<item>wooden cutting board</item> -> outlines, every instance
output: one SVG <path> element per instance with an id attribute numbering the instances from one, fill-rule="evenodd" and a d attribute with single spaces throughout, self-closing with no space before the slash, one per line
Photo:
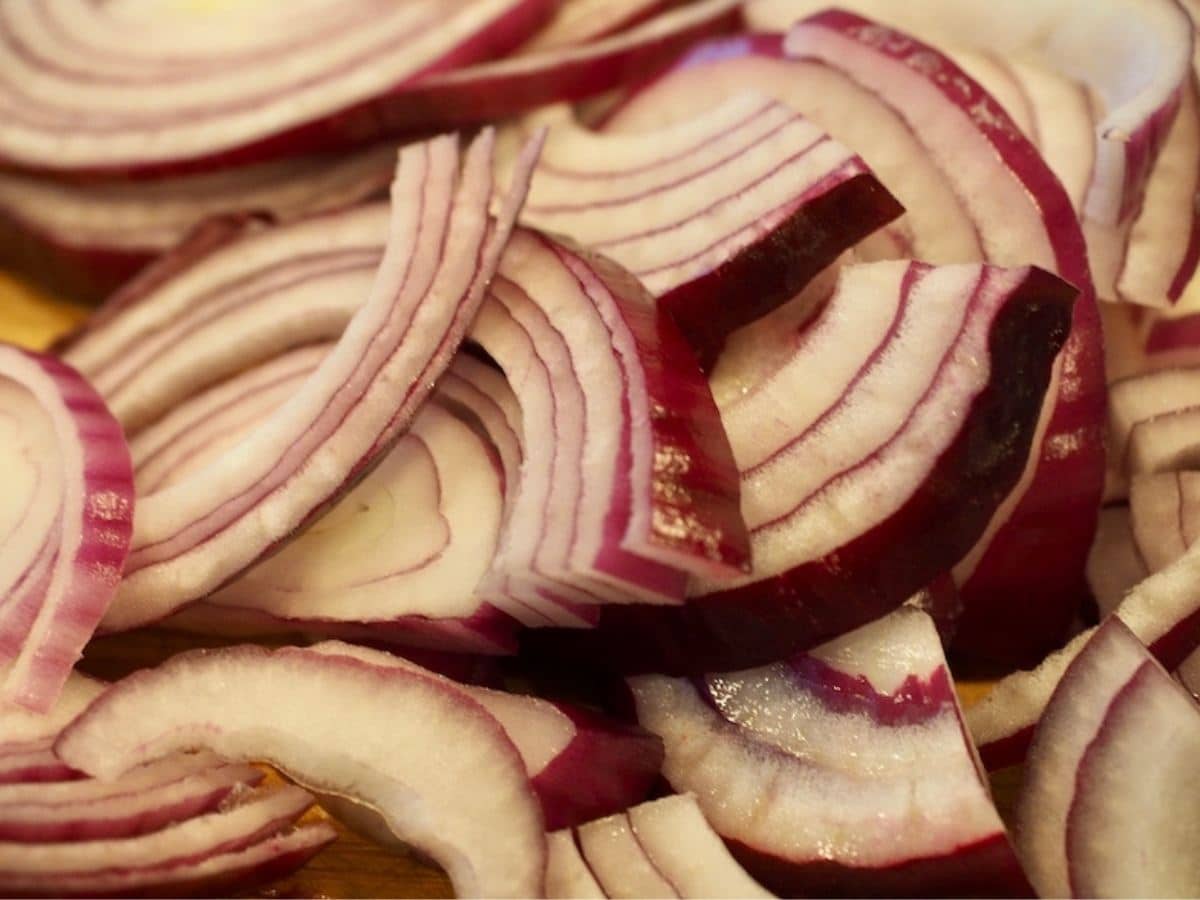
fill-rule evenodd
<path id="1" fill-rule="evenodd" d="M 453 897 L 449 882 L 439 869 L 415 858 L 388 851 L 334 823 L 340 834 L 339 840 L 322 852 L 298 873 L 263 889 L 257 896 L 287 898 L 378 898 Z M 0 340 L 36 349 L 43 348 L 86 316 L 88 310 L 39 292 L 0 271 Z M 183 650 L 220 644 L 178 633 L 149 630 L 107 637 L 92 642 L 80 666 L 85 672 L 113 681 L 137 669 L 152 666 Z M 1009 771 L 993 778 L 993 787 L 1003 813 L 1011 807 L 1017 786 L 1016 772 Z M 984 683 L 959 684 L 959 693 L 966 705 L 975 702 L 990 686 Z"/>

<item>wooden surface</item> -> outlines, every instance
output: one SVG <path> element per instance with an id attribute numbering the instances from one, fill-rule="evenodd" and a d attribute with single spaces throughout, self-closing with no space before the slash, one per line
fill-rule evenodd
<path id="1" fill-rule="evenodd" d="M 449 882 L 440 870 L 417 859 L 387 851 L 336 824 L 341 837 L 295 875 L 260 890 L 259 896 L 287 898 L 452 897 Z M 0 272 L 0 339 L 40 349 L 81 320 L 87 311 L 37 292 Z M 114 680 L 140 668 L 155 665 L 173 654 L 199 646 L 214 646 L 219 644 L 172 632 L 149 630 L 97 639 L 89 647 L 80 668 L 98 677 Z M 993 777 L 993 787 L 1002 813 L 1008 813 L 1016 793 L 1017 773 L 1009 771 Z M 960 684 L 959 691 L 966 705 L 973 703 L 986 691 L 988 684 Z"/>

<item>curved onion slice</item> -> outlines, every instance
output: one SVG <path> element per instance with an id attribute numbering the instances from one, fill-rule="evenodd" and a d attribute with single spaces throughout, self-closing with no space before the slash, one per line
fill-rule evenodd
<path id="1" fill-rule="evenodd" d="M 1134 469 L 1132 457 L 1133 437 L 1140 428 L 1138 471 L 1157 471 L 1162 460 L 1183 453 L 1182 463 L 1187 461 L 1194 416 L 1182 412 L 1180 418 L 1166 418 L 1170 414 L 1188 410 L 1195 405 L 1200 387 L 1200 366 L 1185 368 L 1163 368 L 1114 381 L 1109 390 L 1109 477 L 1106 492 L 1107 500 L 1126 496 L 1129 476 Z"/>
<path id="2" fill-rule="evenodd" d="M 1063 674 L 1096 629 L 1088 629 L 1032 670 L 1018 671 L 999 681 L 985 697 L 967 711 L 967 722 L 984 762 L 990 770 L 1017 764 L 1024 758 L 1034 729 Z M 1193 544 L 1184 555 L 1164 569 L 1152 574 L 1129 591 L 1109 617 L 1121 620 L 1167 669 L 1175 668 L 1200 646 L 1200 545 Z"/>
<path id="3" fill-rule="evenodd" d="M 152 832 L 179 821 L 209 812 L 242 786 L 257 784 L 264 777 L 260 769 L 240 764 L 221 765 L 215 758 L 206 755 L 195 757 L 171 757 L 133 771 L 114 782 L 76 780 L 50 784 L 22 784 L 0 785 L 0 841 L 43 843 L 123 838 Z"/>
<path id="4" fill-rule="evenodd" d="M 682 602 L 684 572 L 719 578 L 745 566 L 747 550 L 731 456 L 709 392 L 694 357 L 670 322 L 654 312 L 651 298 L 637 282 L 612 264 L 522 229 L 511 240 L 496 281 L 470 336 L 505 370 L 522 407 L 526 452 L 512 514 L 484 593 L 499 606 L 529 624 L 571 624 L 573 610 L 559 601 Z M 530 435 L 553 435 L 554 441 L 534 441 Z"/>
<path id="5" fill-rule="evenodd" d="M 80 777 L 79 773 L 61 761 L 53 751 L 53 737 L 42 740 L 32 741 L 22 745 L 10 745 L 0 756 L 0 785 L 14 784 L 71 781 Z"/>
<path id="6" fill-rule="evenodd" d="M 54 892 L 57 879 L 93 877 L 124 872 L 135 872 L 143 875 L 197 862 L 222 854 L 242 850 L 278 833 L 295 823 L 313 803 L 313 796 L 297 787 L 287 787 L 274 791 L 256 793 L 227 809 L 188 819 L 147 834 L 102 840 L 36 844 L 0 841 L 0 888 L 7 893 L 19 891 L 44 895 Z"/>
<path id="7" fill-rule="evenodd" d="M 524 193 L 519 178 L 494 226 L 489 224 L 491 140 L 488 132 L 471 147 L 459 180 L 457 139 L 444 138 L 403 148 L 393 188 L 393 211 L 388 247 L 370 293 L 335 347 L 301 388 L 236 447 L 188 479 L 141 499 L 132 549 L 118 596 L 104 624 L 113 631 L 160 619 L 185 603 L 207 594 L 279 546 L 353 485 L 402 434 L 451 356 L 484 296 Z M 529 148 L 528 169 L 538 149 L 535 142 Z"/>
<path id="8" fill-rule="evenodd" d="M 598 40 L 628 29 L 655 15 L 681 4 L 681 0 L 562 0 L 551 21 L 518 49 L 517 53 L 526 54 L 544 52 L 562 47 L 577 46 Z"/>
<path id="9" fill-rule="evenodd" d="M 146 174 L 179 173 L 357 144 L 403 127 L 392 119 L 409 108 L 411 87 L 434 74 L 495 56 L 519 44 L 552 14 L 554 4 L 545 0 L 469 0 L 448 8 L 439 0 L 381 4 L 378 0 L 305 0 L 301 6 L 225 4 L 207 23 L 182 7 L 142 6 L 132 15 L 82 0 L 18 0 L 0 8 L 0 159 L 29 169 Z"/>
<path id="10" fill-rule="evenodd" d="M 0 262 L 77 300 L 100 300 L 129 279 L 155 256 L 177 244 L 196 224 L 211 216 L 247 210 L 270 215 L 275 220 L 284 221 L 357 203 L 385 190 L 394 171 L 395 147 L 387 144 L 341 157 L 322 155 L 271 162 L 213 174 L 133 182 L 69 183 L 13 173 L 0 173 L 0 249 Z"/>
<path id="11" fill-rule="evenodd" d="M 1148 202 L 1147 184 L 1186 93 L 1192 86 L 1192 25 L 1185 12 L 1170 0 L 1051 0 L 1029 0 L 1000 8 L 983 0 L 945 4 L 936 0 L 898 4 L 880 0 L 846 0 L 838 6 L 945 47 L 979 47 L 1005 57 L 1030 58 L 1084 84 L 1100 98 L 1104 108 L 1096 123 L 1094 161 L 1081 211 L 1097 288 L 1103 298 L 1118 298 L 1130 228 Z M 753 28 L 780 30 L 828 6 L 823 0 L 751 0 L 746 17 Z M 1197 211 L 1185 202 L 1167 216 L 1170 221 L 1160 232 L 1174 230 L 1186 255 Z M 1184 182 L 1175 195 L 1194 193 L 1200 138 L 1194 132 L 1185 149 Z M 884 45 L 891 39 L 888 29 L 877 29 L 863 38 Z M 1168 296 L 1155 297 L 1152 290 L 1139 296 L 1139 301 L 1162 306 Z M 1168 278 L 1176 276 L 1176 268 L 1166 267 Z M 1144 219 L 1138 225 L 1144 230 L 1152 224 Z"/>
<path id="12" fill-rule="evenodd" d="M 1130 492 L 1130 514 L 1133 539 L 1140 555 L 1151 572 L 1160 571 L 1179 559 L 1200 536 L 1200 472 L 1167 472 L 1162 474 L 1138 476 L 1133 479 Z"/>
<path id="13" fill-rule="evenodd" d="M 938 636 L 928 616 L 906 608 L 807 654 L 768 667 L 690 681 L 649 675 L 630 680 L 641 722 L 663 737 L 666 749 L 665 775 L 675 789 L 695 792 L 701 810 L 753 876 L 783 896 L 846 894 L 934 896 L 943 892 L 1018 891 L 1023 880 L 964 730 Z"/>
<path id="14" fill-rule="evenodd" d="M 547 829 L 565 828 L 627 807 L 644 798 L 659 775 L 663 749 L 660 740 L 639 728 L 607 720 L 580 707 L 458 683 L 435 674 L 402 657 L 341 642 L 324 642 L 307 648 L 311 652 L 351 658 L 370 665 L 415 672 L 431 678 L 479 703 L 499 722 L 520 753 L 533 788 L 540 802 Z"/>
<path id="15" fill-rule="evenodd" d="M 265 760 L 314 790 L 347 798 L 379 813 L 396 835 L 431 856 L 447 870 L 460 896 L 539 896 L 546 862 L 542 817 L 518 751 L 494 718 L 475 701 L 425 675 L 292 648 L 272 651 L 250 646 L 178 655 L 160 667 L 123 680 L 62 734 L 56 748 L 63 758 L 99 777 L 112 778 L 141 763 L 177 749 L 207 746 L 229 759 Z M 229 685 L 237 685 L 239 702 L 230 702 Z"/>
<path id="16" fill-rule="evenodd" d="M 1017 813 L 1018 844 L 1032 880 L 1042 896 L 1188 896 L 1200 889 L 1195 862 L 1196 830 L 1178 825 L 1188 809 L 1186 787 L 1197 779 L 1197 754 L 1200 750 L 1200 710 L 1124 626 L 1111 620 L 1093 636 L 1067 671 L 1051 699 L 1031 747 Z"/>
<path id="17" fill-rule="evenodd" d="M 76 371 L 55 358 L 0 344 L 0 459 L 8 485 L 0 518 L 0 545 L 4 550 L 0 569 L 0 660 L 6 667 L 2 698 L 40 712 L 51 710 L 78 659 L 113 598 L 130 548 L 134 499 L 129 452 L 122 431 L 96 392 Z"/>
<path id="18" fill-rule="evenodd" d="M 337 838 L 337 831 L 326 822 L 297 828 L 280 835 L 269 837 L 244 849 L 207 856 L 193 861 L 143 869 L 108 870 L 91 873 L 56 874 L 46 877 L 5 875 L 4 888 L 19 896 L 76 897 L 84 898 L 138 896 L 238 896 L 252 888 L 281 879 L 303 867 L 317 853 Z"/>
<path id="19" fill-rule="evenodd" d="M 1069 198 L 1040 155 L 996 103 L 937 50 L 892 31 L 886 41 L 858 39 L 861 33 L 879 36 L 878 26 L 848 14 L 833 12 L 815 16 L 793 29 L 785 56 L 781 35 L 758 35 L 700 46 L 669 71 L 640 90 L 613 115 L 605 129 L 643 130 L 686 118 L 730 95 L 752 90 L 768 94 L 800 112 L 859 154 L 908 211 L 864 257 L 912 257 L 938 263 L 984 260 L 999 265 L 1040 265 L 1080 289 L 1071 331 L 1044 402 L 1036 446 L 1015 489 L 996 512 L 986 534 L 954 573 L 962 588 L 965 613 L 957 643 L 965 652 L 1002 661 L 1038 657 L 1061 641 L 1086 591 L 1083 571 L 1092 536 L 1103 471 L 1104 386 L 1102 344 L 1082 234 Z"/>
<path id="20" fill-rule="evenodd" d="M 641 896 L 758 898 L 771 896 L 743 870 L 705 819 L 693 795 L 678 795 L 639 805 L 616 815 L 549 836 L 550 856 L 547 872 L 547 895 L 557 897 L 622 897 Z"/>
<path id="21" fill-rule="evenodd" d="M 661 130 L 635 134 L 596 134 L 577 125 L 569 108 L 559 107 L 531 116 L 513 132 L 514 139 L 540 125 L 551 127 L 521 218 L 524 222 L 554 234 L 563 233 L 614 259 L 642 281 L 705 360 L 714 359 L 727 333 L 756 319 L 793 296 L 843 251 L 904 212 L 856 155 L 784 105 L 761 95 L 745 94 L 691 120 Z"/>
<path id="22" fill-rule="evenodd" d="M 8 704 L 0 704 L 0 753 L 6 753 L 12 749 L 19 749 L 31 743 L 52 739 L 57 734 L 107 688 L 107 684 L 77 672 L 72 672 L 65 682 L 53 706 L 47 711 L 34 712 L 19 706 Z"/>

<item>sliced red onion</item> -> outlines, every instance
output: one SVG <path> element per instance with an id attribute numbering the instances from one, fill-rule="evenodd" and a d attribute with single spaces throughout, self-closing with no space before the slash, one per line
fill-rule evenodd
<path id="1" fill-rule="evenodd" d="M 906 608 L 814 651 L 764 668 L 688 681 L 648 675 L 630 680 L 642 723 L 663 736 L 666 752 L 665 775 L 675 789 L 694 792 L 704 815 L 754 877 L 782 895 L 847 893 L 881 895 L 1020 891 L 1023 879 L 965 732 L 936 630 L 925 614 Z"/>
<path id="2" fill-rule="evenodd" d="M 135 836 L 159 830 L 173 823 L 210 812 L 240 787 L 257 784 L 264 776 L 260 770 L 241 764 L 220 765 L 211 755 L 199 758 L 173 757 L 137 769 L 115 782 L 78 780 L 49 784 L 24 784 L 0 785 L 0 841 L 35 843 L 104 840 Z"/>
<path id="3" fill-rule="evenodd" d="M 1130 510 L 1127 506 L 1106 507 L 1101 511 L 1095 540 L 1088 562 L 1087 571 L 1088 581 L 1101 617 L 1107 616 L 1117 608 L 1127 593 L 1152 573 L 1134 538 Z"/>
<path id="4" fill-rule="evenodd" d="M 908 211 L 877 240 L 867 241 L 866 257 L 914 257 L 938 263 L 982 259 L 1001 265 L 1039 264 L 1081 289 L 1070 336 L 1043 407 L 1036 445 L 1021 479 L 975 549 L 956 571 L 967 609 L 958 646 L 972 655 L 1004 661 L 1039 656 L 1060 642 L 1086 592 L 1083 570 L 1092 535 L 1103 470 L 1104 379 L 1101 340 L 1082 234 L 1068 196 L 1036 150 L 993 100 L 939 52 L 896 32 L 880 32 L 878 26 L 847 14 L 828 12 L 794 29 L 786 59 L 779 35 L 757 35 L 698 47 L 667 73 L 641 88 L 610 118 L 605 130 L 644 130 L 692 116 L 727 97 L 749 90 L 764 92 L 799 111 L 860 155 Z"/>
<path id="5" fill-rule="evenodd" d="M 132 549 L 117 600 L 105 622 L 110 630 L 128 628 L 164 617 L 174 609 L 212 591 L 276 548 L 348 490 L 399 438 L 449 360 L 483 296 L 508 237 L 508 228 L 524 196 L 519 178 L 495 226 L 489 224 L 491 139 L 487 133 L 470 148 L 460 182 L 457 139 L 443 138 L 402 149 L 393 190 L 394 202 L 389 244 L 370 294 L 335 347 L 299 391 L 231 451 L 185 481 L 142 498 Z M 126 310 L 135 319 L 144 304 Z M 527 166 L 531 166 L 538 147 L 533 143 Z"/>
<path id="6" fill-rule="evenodd" d="M 196 171 L 360 144 L 408 126 L 434 126 L 411 114 L 421 101 L 411 95 L 413 88 L 442 72 L 497 56 L 516 46 L 548 19 L 555 5 L 547 0 L 470 0 L 448 9 L 440 0 L 405 2 L 307 0 L 303 8 L 226 6 L 208 23 L 152 4 L 133 16 L 81 0 L 23 0 L 0 9 L 0 156 L 11 165 L 46 171 L 154 175 Z"/>
<path id="7" fill-rule="evenodd" d="M 134 873 L 146 878 L 153 873 L 160 876 L 178 866 L 192 865 L 220 855 L 242 850 L 277 834 L 295 823 L 313 803 L 312 795 L 296 787 L 285 787 L 274 791 L 257 793 L 226 809 L 189 819 L 148 834 L 104 840 L 33 844 L 17 842 L 0 842 L 0 889 L 8 893 L 46 894 L 55 892 L 55 885 L 61 880 Z"/>
<path id="8" fill-rule="evenodd" d="M 1181 557 L 1200 537 L 1200 472 L 1174 472 L 1137 476 L 1132 480 L 1130 494 L 1130 514 L 1132 535 L 1139 554 L 1151 572 L 1161 571 Z"/>
<path id="9" fill-rule="evenodd" d="M 967 711 L 967 722 L 985 764 L 990 770 L 1017 764 L 1024 758 L 1034 729 L 1063 673 L 1076 657 L 1095 629 L 1088 629 L 1032 670 L 1016 672 L 999 681 L 989 694 Z M 1120 619 L 1167 669 L 1175 668 L 1200 646 L 1200 547 L 1193 545 L 1185 554 L 1163 570 L 1149 576 L 1126 594 L 1111 616 Z"/>
<path id="10" fill-rule="evenodd" d="M 1194 405 L 1158 414 L 1136 423 L 1129 434 L 1127 459 L 1130 474 L 1167 472 L 1200 467 L 1200 407 Z"/>
<path id="11" fill-rule="evenodd" d="M 541 812 L 518 751 L 493 717 L 476 702 L 428 676 L 294 648 L 274 650 L 247 646 L 181 654 L 154 670 L 146 670 L 120 682 L 65 731 L 55 748 L 64 759 L 99 777 L 114 778 L 138 764 L 179 749 L 207 746 L 227 759 L 264 760 L 317 791 L 342 798 L 380 816 L 393 833 L 438 861 L 448 872 L 458 894 L 468 896 L 539 896 L 546 862 Z M 238 702 L 230 702 L 230 686 L 237 685 Z"/>
<path id="12" fill-rule="evenodd" d="M 519 54 L 532 54 L 568 47 L 584 45 L 626 30 L 675 6 L 684 4 L 679 0 L 593 0 L 561 0 L 559 7 L 551 20 L 518 49 Z"/>
<path id="13" fill-rule="evenodd" d="M 282 879 L 303 867 L 309 860 L 337 838 L 337 830 L 323 822 L 296 828 L 286 833 L 267 838 L 244 849 L 210 856 L 191 862 L 147 869 L 111 870 L 96 873 L 57 875 L 48 878 L 6 876 L 4 887 L 21 896 L 74 897 L 171 896 L 237 896 L 255 887 Z"/>
<path id="14" fill-rule="evenodd" d="M 404 658 L 350 644 L 327 642 L 308 647 L 310 652 L 349 657 L 370 665 L 394 668 L 434 677 L 442 684 L 474 700 L 495 717 L 518 749 L 539 799 L 547 830 L 569 827 L 630 806 L 645 798 L 658 776 L 662 760 L 661 740 L 636 727 L 626 726 L 569 704 L 458 683 L 436 675 Z"/>
<path id="15" fill-rule="evenodd" d="M 1200 385 L 1200 367 L 1160 369 L 1119 380 L 1109 387 L 1109 472 L 1106 499 L 1120 498 L 1127 495 L 1129 474 L 1135 470 L 1132 453 L 1134 435 L 1141 428 L 1137 471 L 1159 471 L 1163 464 L 1174 467 L 1172 461 L 1187 464 L 1194 416 L 1187 412 L 1195 403 Z M 1180 413 L 1180 418 L 1168 418 L 1173 413 Z"/>
<path id="16" fill-rule="evenodd" d="M 113 599 L 130 547 L 134 499 L 129 451 L 120 427 L 93 388 L 72 368 L 53 357 L 0 344 L 0 452 L 11 487 L 0 523 L 3 563 L 0 567 L 0 661 L 6 666 L 3 699 L 42 713 L 52 709 L 85 645 Z"/>
<path id="17" fill-rule="evenodd" d="M 691 352 L 667 319 L 655 314 L 651 299 L 636 281 L 615 266 L 528 231 L 518 231 L 510 243 L 491 297 L 472 330 L 472 336 L 506 372 L 522 407 L 526 454 L 512 514 L 484 593 L 526 624 L 573 624 L 578 601 L 682 603 L 684 572 L 704 573 L 716 579 L 741 570 L 748 555 L 739 511 L 732 462 L 711 396 Z M 554 434 L 554 443 L 530 440 L 536 434 Z"/>
<path id="18" fill-rule="evenodd" d="M 6 753 L 13 749 L 26 749 L 29 744 L 52 739 L 57 734 L 107 688 L 107 684 L 77 672 L 72 672 L 65 682 L 53 707 L 46 712 L 34 712 L 12 704 L 0 705 L 0 753 Z"/>
<path id="19" fill-rule="evenodd" d="M 746 873 L 729 852 L 718 834 L 708 825 L 693 795 L 676 795 L 636 806 L 627 811 L 549 836 L 550 856 L 547 873 L 547 894 L 562 897 L 602 897 L 661 896 L 686 898 L 715 897 L 773 897 Z"/>
<path id="20" fill-rule="evenodd" d="M 1069 0 L 1031 2 L 1003 11 L 984 0 L 947 5 L 933 0 L 899 5 L 881 0 L 849 0 L 838 5 L 944 47 L 977 47 L 1007 58 L 1029 58 L 1085 85 L 1098 96 L 1102 107 L 1094 132 L 1094 160 L 1081 210 L 1096 287 L 1102 297 L 1116 299 L 1125 295 L 1137 301 L 1163 306 L 1171 296 L 1171 284 L 1196 266 L 1189 248 L 1197 214 L 1189 199 L 1194 194 L 1200 155 L 1200 135 L 1190 123 L 1191 139 L 1170 132 L 1184 95 L 1192 86 L 1192 25 L 1185 12 L 1170 0 L 1107 0 L 1102 4 Z M 747 20 L 754 28 L 781 30 L 827 6 L 819 0 L 752 0 L 747 7 Z M 1177 159 L 1156 173 L 1159 184 L 1147 190 L 1161 150 L 1173 137 Z M 1174 237 L 1158 248 L 1131 229 Z M 1164 251 L 1175 257 L 1172 265 L 1146 272 L 1163 261 L 1156 256 Z M 1079 127 L 1076 117 L 1053 120 L 1053 127 Z M 1125 260 L 1131 238 L 1140 260 Z M 887 29 L 874 32 L 880 43 L 890 41 Z M 1174 183 L 1174 196 L 1160 196 L 1160 190 L 1173 191 L 1165 183 Z M 1095 52 L 1102 43 L 1107 52 Z"/>
<path id="21" fill-rule="evenodd" d="M 1200 881 L 1192 862 L 1196 849 L 1196 833 L 1177 824 L 1188 808 L 1185 786 L 1194 780 L 1200 741 L 1200 713 L 1192 700 L 1123 625 L 1111 620 L 1098 630 L 1067 671 L 1048 706 L 1030 752 L 1017 809 L 1016 827 L 1023 861 L 1042 896 L 1122 896 L 1134 893 L 1181 897 L 1200 890 Z"/>
<path id="22" fill-rule="evenodd" d="M 0 785 L 70 781 L 80 778 L 79 773 L 61 761 L 53 751 L 53 737 L 21 744 L 8 745 L 0 757 Z"/>
<path id="23" fill-rule="evenodd" d="M 24 238 L 0 243 L 0 261 L 41 283 L 79 300 L 101 300 L 145 266 L 151 259 L 175 245 L 199 222 L 211 216 L 250 210 L 283 221 L 360 202 L 385 190 L 394 170 L 395 146 L 385 144 L 343 157 L 319 155 L 249 166 L 225 172 L 134 182 L 70 183 L 12 173 L 0 173 L 0 221 L 0 231 L 10 226 Z"/>
<path id="24" fill-rule="evenodd" d="M 795 295 L 842 252 L 904 212 L 855 154 L 783 104 L 757 94 L 743 94 L 688 121 L 660 130 L 627 135 L 597 134 L 577 125 L 569 108 L 559 107 L 529 117 L 513 134 L 514 139 L 539 125 L 551 128 L 521 219 L 550 233 L 567 234 L 620 263 L 643 282 L 705 360 L 714 359 L 728 333 L 751 322 Z"/>

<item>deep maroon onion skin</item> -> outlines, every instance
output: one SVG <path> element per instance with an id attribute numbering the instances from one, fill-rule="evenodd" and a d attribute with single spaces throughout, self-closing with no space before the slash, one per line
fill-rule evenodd
<path id="1" fill-rule="evenodd" d="M 603 608 L 598 627 L 590 631 L 544 630 L 523 635 L 523 651 L 565 661 L 583 658 L 627 672 L 657 672 L 680 675 L 733 670 L 763 664 L 813 647 L 885 615 L 940 576 L 971 548 L 1024 469 L 1055 359 L 1068 335 L 1076 290 L 1049 274 L 1034 269 L 996 316 L 988 336 L 992 378 L 976 399 L 955 440 L 940 456 L 928 478 L 895 515 L 827 557 L 771 578 L 727 591 L 692 598 L 682 607 L 611 606 Z"/>
<path id="2" fill-rule="evenodd" d="M 996 835 L 970 845 L 957 848 L 949 855 L 913 860 L 887 867 L 855 868 L 828 862 L 815 862 L 799 865 L 762 852 L 734 840 L 726 841 L 735 858 L 765 887 L 783 897 L 1036 897 L 1006 837 Z"/>
<path id="3" fill-rule="evenodd" d="M 659 298 L 659 305 L 669 312 L 698 355 L 705 370 L 710 370 L 730 333 L 754 321 L 796 296 L 816 275 L 832 263 L 845 250 L 902 215 L 905 210 L 872 174 L 859 174 L 804 203 L 777 228 L 701 278 L 689 281 Z"/>
<path id="4" fill-rule="evenodd" d="M 624 725 L 614 720 L 598 716 L 581 707 L 563 704 L 557 707 L 576 724 L 577 733 L 568 746 L 531 780 L 532 786 L 541 803 L 547 831 L 570 827 L 622 811 L 644 800 L 657 782 L 664 757 L 664 748 L 660 738 L 634 725 Z M 587 778 L 580 778 L 580 772 L 587 772 Z"/>

